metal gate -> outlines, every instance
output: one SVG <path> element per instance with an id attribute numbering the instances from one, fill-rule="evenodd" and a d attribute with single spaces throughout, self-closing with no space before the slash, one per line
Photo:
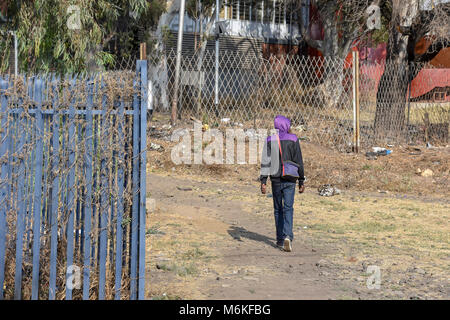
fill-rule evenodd
<path id="1" fill-rule="evenodd" d="M 93 77 L 69 77 L 45 76 L 23 77 L 0 77 L 0 138 L 0 299 L 144 299 L 145 285 L 145 191 L 147 83 L 147 60 L 138 60 L 135 73 L 124 71 L 99 74 Z"/>

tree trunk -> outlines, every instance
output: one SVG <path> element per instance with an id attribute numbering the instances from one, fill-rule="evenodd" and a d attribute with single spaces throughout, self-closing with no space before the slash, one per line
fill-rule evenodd
<path id="1" fill-rule="evenodd" d="M 155 96 L 159 96 L 162 106 L 162 110 L 167 111 L 169 110 L 169 102 L 167 92 L 168 81 L 168 77 L 167 58 L 164 46 L 164 31 L 171 21 L 174 13 L 179 12 L 180 4 L 180 0 L 174 0 L 171 5 L 168 9 L 167 13 L 163 14 L 159 20 L 155 36 L 157 39 L 156 46 L 155 50 L 159 56 L 160 59 L 157 59 L 157 64 L 151 64 L 149 70 L 150 79 L 153 85 Z"/>
<path id="2" fill-rule="evenodd" d="M 398 138 L 403 132 L 405 128 L 405 111 L 409 78 L 409 69 L 407 61 L 395 62 L 387 62 L 378 87 L 376 101 L 377 101 L 374 127 L 375 125 L 375 138 L 378 140 L 382 140 L 383 138 L 392 139 Z"/>
<path id="3" fill-rule="evenodd" d="M 405 128 L 405 110 L 408 86 L 410 79 L 408 64 L 410 60 L 408 56 L 408 46 L 410 41 L 414 41 L 410 35 L 401 33 L 400 29 L 406 27 L 411 27 L 418 13 L 418 0 L 398 1 L 393 1 L 392 20 L 387 49 L 386 65 L 377 90 L 377 101 L 374 128 L 375 137 L 378 141 L 384 137 L 388 138 L 395 138 L 401 135 Z"/>
<path id="4" fill-rule="evenodd" d="M 337 25 L 335 19 L 326 19 L 324 23 L 324 38 L 322 45 L 323 63 L 320 70 L 321 84 L 316 87 L 314 91 L 319 100 L 319 104 L 321 107 L 330 109 L 340 107 L 342 100 L 342 96 L 344 93 L 343 83 L 344 75 L 344 67 L 345 59 L 348 53 L 348 47 L 345 49 L 340 49 L 339 42 L 339 38 L 337 30 Z"/>
<path id="5" fill-rule="evenodd" d="M 207 39 L 215 23 L 216 12 L 217 8 L 215 8 L 205 29 L 204 33 L 201 31 L 200 35 L 201 39 L 201 44 L 197 62 L 197 73 L 199 78 L 199 82 L 197 94 L 197 116 L 201 116 L 200 115 L 202 104 L 201 96 L 202 94 L 202 90 L 203 84 L 201 75 L 203 62 L 207 44 Z M 201 12 L 200 17 L 200 26 L 202 29 L 203 21 L 203 15 Z M 223 1 L 219 0 L 219 9 L 221 6 Z"/>
<path id="6" fill-rule="evenodd" d="M 342 98 L 344 91 L 343 85 L 344 73 L 344 62 L 340 58 L 328 57 L 324 57 L 323 66 L 323 70 L 321 73 L 321 84 L 315 87 L 315 96 L 320 100 L 316 102 L 320 107 L 328 109 L 332 109 L 337 108 L 341 106 Z"/>

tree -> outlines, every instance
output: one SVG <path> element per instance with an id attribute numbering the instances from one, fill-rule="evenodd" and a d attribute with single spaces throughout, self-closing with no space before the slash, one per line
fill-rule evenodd
<path id="1" fill-rule="evenodd" d="M 212 8 L 215 4 L 215 0 L 186 0 L 186 12 L 189 17 L 195 21 L 194 30 L 194 48 L 198 50 L 197 34 L 198 28 L 200 35 L 200 46 L 202 42 L 203 21 L 205 16 L 209 17 L 211 13 Z"/>
<path id="2" fill-rule="evenodd" d="M 449 36 L 450 7 L 449 3 L 434 3 L 438 1 L 402 0 L 392 0 L 388 3 L 392 9 L 390 14 L 389 37 L 387 45 L 387 53 L 385 70 L 380 80 L 377 93 L 377 102 L 374 128 L 376 137 L 389 136 L 397 136 L 403 132 L 405 125 L 405 110 L 408 85 L 421 68 L 417 63 L 425 63 L 431 60 L 443 48 L 449 46 Z M 425 37 L 431 44 L 426 51 L 419 52 L 416 48 L 416 44 Z"/>
<path id="3" fill-rule="evenodd" d="M 322 105 L 325 107 L 334 107 L 338 106 L 341 100 L 343 92 L 342 84 L 344 77 L 344 60 L 357 40 L 370 33 L 377 30 L 368 26 L 367 21 L 375 13 L 371 6 L 378 5 L 381 1 L 357 0 L 318 0 L 313 3 L 317 9 L 317 16 L 310 17 L 310 22 L 315 22 L 320 24 L 323 28 L 323 39 L 313 39 L 307 27 L 305 19 L 299 19 L 299 27 L 302 38 L 308 46 L 319 50 L 324 57 L 323 66 L 324 71 L 322 84 L 314 89 L 317 96 L 323 98 Z M 299 2 L 300 7 L 307 5 L 305 0 Z"/>
<path id="4" fill-rule="evenodd" d="M 26 72 L 42 72 L 77 73 L 87 71 L 91 68 L 113 66 L 115 59 L 128 55 L 132 50 L 137 51 L 137 42 L 146 40 L 147 30 L 155 25 L 164 9 L 163 0 L 100 0 L 96 1 L 86 0 L 31 0 L 15 1 L 9 0 L 8 5 L 8 22 L 2 26 L 2 30 L 15 30 L 18 38 L 19 48 L 19 60 L 20 70 Z"/>
<path id="5" fill-rule="evenodd" d="M 154 52 L 157 56 L 153 61 L 150 74 L 152 75 L 151 83 L 153 92 L 155 97 L 159 98 L 163 110 L 168 111 L 169 109 L 169 105 L 168 96 L 166 91 L 168 79 L 168 74 L 167 57 L 165 53 L 165 43 L 167 38 L 168 26 L 173 18 L 180 11 L 180 0 L 174 0 L 168 8 L 166 13 L 162 15 L 158 23 L 156 30 L 153 35 L 155 42 Z M 209 35 L 215 22 L 215 10 L 211 10 L 213 3 L 216 3 L 212 0 L 199 0 L 202 5 L 202 10 L 200 10 L 200 20 L 203 20 L 203 16 L 208 17 L 208 22 L 200 37 L 200 43 L 198 50 L 197 70 L 200 70 L 202 65 L 207 43 L 207 35 Z M 189 2 L 191 7 L 187 9 L 192 15 L 196 8 L 192 8 L 194 2 Z M 198 98 L 201 94 L 201 90 L 202 84 L 199 82 Z M 221 6 L 222 0 L 220 2 L 219 8 Z"/>

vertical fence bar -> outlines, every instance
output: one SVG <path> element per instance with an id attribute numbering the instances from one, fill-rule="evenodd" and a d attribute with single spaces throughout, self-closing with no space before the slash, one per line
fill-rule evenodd
<path id="1" fill-rule="evenodd" d="M 33 207 L 34 211 L 33 218 L 33 255 L 32 262 L 33 260 L 32 281 L 32 300 L 37 300 L 39 292 L 39 277 L 40 243 L 40 226 L 42 186 L 43 153 L 43 128 L 42 105 L 42 88 L 43 84 L 41 79 L 36 78 L 35 83 L 35 97 L 36 109 L 35 118 L 36 126 L 35 124 L 36 140 L 36 166 L 34 180 L 35 185 L 34 194 L 34 200 Z"/>
<path id="2" fill-rule="evenodd" d="M 34 117 L 34 120 L 30 117 L 31 118 L 29 122 L 30 125 L 28 129 L 29 131 L 28 139 L 27 143 L 33 144 L 31 151 L 31 155 L 28 159 L 28 165 L 27 190 L 26 192 L 29 198 L 28 204 L 28 208 L 26 216 L 26 231 L 27 229 L 26 243 L 31 243 L 32 216 L 33 200 L 33 187 L 34 175 L 36 170 L 35 162 L 36 149 L 34 143 L 35 135 L 36 117 Z M 28 82 L 28 97 L 31 102 L 34 98 L 34 81 L 35 77 L 31 77 Z"/>
<path id="3" fill-rule="evenodd" d="M 67 255 L 66 288 L 66 300 L 72 300 L 72 285 L 69 281 L 74 270 L 70 267 L 73 265 L 74 245 L 74 197 L 75 175 L 75 168 L 74 164 L 75 160 L 75 122 L 75 109 L 76 97 L 74 96 L 69 107 L 69 123 L 68 138 L 69 160 L 68 192 L 67 203 L 69 215 L 67 225 Z M 71 93 L 74 92 L 77 81 L 76 79 L 72 79 L 71 84 Z"/>
<path id="4" fill-rule="evenodd" d="M 145 242 L 146 214 L 146 140 L 147 118 L 147 91 L 148 87 L 147 80 L 147 60 L 138 61 L 140 73 L 141 96 L 140 97 L 140 191 L 140 203 L 139 226 L 139 274 L 138 297 L 139 300 L 143 300 L 145 295 L 145 251 L 146 247 Z"/>
<path id="5" fill-rule="evenodd" d="M 13 204 L 13 200 L 12 200 L 14 192 L 13 187 L 14 186 L 13 181 L 13 162 L 14 142 L 13 142 L 15 135 L 14 128 L 15 120 L 14 122 L 15 115 L 13 114 L 9 115 L 9 112 L 8 115 L 11 119 L 7 127 L 8 133 L 7 137 L 8 141 L 8 174 L 7 202 L 6 201 L 7 208 L 7 212 L 11 212 Z M 8 228 L 5 229 L 8 230 Z M 9 77 L 8 80 L 9 82 Z"/>
<path id="6" fill-rule="evenodd" d="M 45 240 L 46 227 L 48 226 L 46 219 L 46 212 L 48 192 L 48 184 L 47 177 L 48 169 L 47 171 L 48 165 L 48 156 L 49 146 L 44 139 L 43 148 L 43 189 L 42 200 L 43 198 L 41 213 L 41 232 Z M 50 115 L 46 114 L 43 114 L 43 136 L 46 137 L 48 133 L 48 130 L 50 130 L 48 120 Z M 47 83 L 47 79 L 44 78 L 44 89 L 43 93 L 46 94 L 46 88 L 45 84 Z M 45 102 L 46 97 L 43 97 L 43 103 Z"/>
<path id="7" fill-rule="evenodd" d="M 102 100 L 102 106 L 101 131 L 103 136 L 101 144 L 102 144 L 100 181 L 101 193 L 99 216 L 100 216 L 100 229 L 99 264 L 99 299 L 101 300 L 105 299 L 106 270 L 107 239 L 108 200 L 107 166 L 106 159 L 106 150 L 104 150 L 105 146 L 107 143 L 105 140 L 109 131 L 107 127 L 108 126 L 107 119 L 107 99 L 106 95 L 103 95 Z"/>
<path id="8" fill-rule="evenodd" d="M 7 145 L 6 136 L 8 111 L 6 91 L 8 88 L 8 82 L 0 78 L 0 92 L 1 114 L 1 127 L 2 131 L 1 135 L 0 158 L 2 160 L 1 169 L 1 177 L 2 183 L 0 189 L 0 300 L 3 300 L 3 296 L 5 273 L 5 264 L 6 242 L 6 199 L 7 189 L 6 178 L 9 163 L 3 159 L 7 153 Z"/>
<path id="9" fill-rule="evenodd" d="M 59 79 L 57 79 L 52 86 L 53 96 L 53 131 L 52 138 L 53 156 L 52 161 L 53 173 L 51 213 L 50 211 L 51 219 L 51 225 L 50 264 L 49 287 L 49 300 L 54 300 L 56 297 L 56 268 L 57 262 L 58 220 L 58 202 L 59 180 L 58 167 L 59 169 L 59 141 L 60 137 L 59 132 L 58 92 L 58 85 Z"/>
<path id="10" fill-rule="evenodd" d="M 16 226 L 16 257 L 15 264 L 16 262 L 15 271 L 15 291 L 14 298 L 18 300 L 21 299 L 22 270 L 23 250 L 23 243 L 25 223 L 26 195 L 24 191 L 25 185 L 24 186 L 25 176 L 25 158 L 23 155 L 19 160 L 18 197 L 19 205 L 19 209 L 17 217 Z M 18 153 L 23 152 L 26 136 L 26 132 L 20 128 L 25 127 L 26 123 L 23 119 L 25 116 L 25 111 L 22 107 L 19 111 L 20 124 L 18 134 L 20 134 L 18 149 L 17 151 Z"/>
<path id="11" fill-rule="evenodd" d="M 92 246 L 91 255 L 91 264 L 95 272 L 97 273 L 98 256 L 97 252 L 98 246 L 97 247 L 98 237 L 98 232 L 95 230 L 98 230 L 98 211 L 99 211 L 97 190 L 98 182 L 98 144 L 98 133 L 99 125 L 98 123 L 99 115 L 93 115 L 93 131 L 94 129 L 93 138 L 93 169 L 94 167 L 93 176 L 93 202 L 92 207 L 93 215 L 93 219 L 91 223 L 97 229 L 92 231 L 93 235 L 91 246 Z M 103 86 L 101 81 L 99 93 L 103 94 Z M 98 89 L 98 85 L 96 85 L 96 89 Z"/>
<path id="12" fill-rule="evenodd" d="M 138 102 L 138 97 L 136 93 L 134 93 L 133 102 L 133 141 L 132 146 L 133 150 L 132 187 L 132 196 L 133 194 L 132 206 L 131 235 L 131 241 L 130 286 L 130 299 L 135 301 L 137 293 L 136 275 L 137 273 L 137 261 L 138 239 L 137 235 L 138 227 L 139 198 L 139 181 L 138 177 L 139 163 L 139 114 L 140 112 Z M 135 89 L 138 87 L 136 82 L 134 88 Z"/>
<path id="13" fill-rule="evenodd" d="M 85 200 L 84 229 L 85 227 L 84 236 L 84 258 L 83 281 L 83 300 L 89 300 L 90 284 L 90 272 L 91 254 L 90 250 L 91 246 L 91 228 L 92 206 L 92 182 L 93 184 L 92 170 L 93 144 L 92 138 L 93 130 L 92 132 L 93 120 L 92 112 L 93 104 L 93 84 L 89 83 L 87 87 L 88 89 L 86 116 L 86 138 L 85 173 L 86 189 Z"/>
<path id="14" fill-rule="evenodd" d="M 123 131 L 124 115 L 124 104 L 123 97 L 121 97 L 117 122 L 118 120 L 118 137 L 119 149 L 117 163 L 117 175 L 118 191 L 117 206 L 116 213 L 117 211 L 116 232 L 116 243 L 115 278 L 115 300 L 120 300 L 121 296 L 122 265 L 123 243 L 123 229 L 122 224 L 124 205 L 123 190 L 124 192 L 124 153 L 123 147 L 124 135 Z"/>

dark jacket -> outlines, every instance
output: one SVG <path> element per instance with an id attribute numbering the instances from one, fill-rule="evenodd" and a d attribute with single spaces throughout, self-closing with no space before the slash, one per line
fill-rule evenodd
<path id="1" fill-rule="evenodd" d="M 299 140 L 295 134 L 289 133 L 290 125 L 290 120 L 285 117 L 279 115 L 275 117 L 274 124 L 275 127 L 278 131 L 283 159 L 283 162 L 292 161 L 298 165 L 298 179 L 299 186 L 303 185 L 305 179 L 304 176 L 303 160 Z M 297 179 L 292 177 L 281 178 L 282 173 L 281 156 L 280 156 L 278 140 L 276 135 L 268 136 L 264 145 L 261 161 L 261 172 L 260 179 L 261 183 L 266 184 L 267 178 L 270 176 L 272 182 L 287 181 L 295 182 Z"/>

